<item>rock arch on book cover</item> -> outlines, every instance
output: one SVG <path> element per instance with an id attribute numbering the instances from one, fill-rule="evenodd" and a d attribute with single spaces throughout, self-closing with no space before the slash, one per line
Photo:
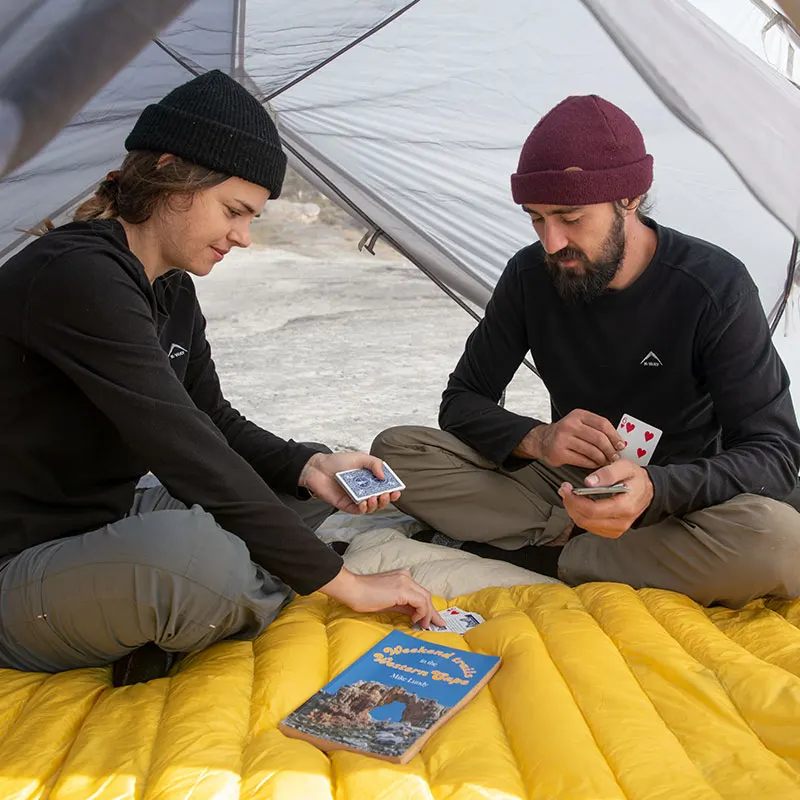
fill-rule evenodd
<path id="1" fill-rule="evenodd" d="M 307 711 L 308 720 L 325 724 L 340 724 L 344 722 L 362 724 L 374 723 L 371 713 L 377 708 L 399 702 L 405 707 L 400 721 L 416 727 L 428 727 L 440 719 L 447 709 L 432 699 L 422 698 L 400 686 L 387 686 L 377 682 L 359 681 L 354 684 L 342 687 L 334 694 L 328 696 L 316 703 L 314 708 Z"/>

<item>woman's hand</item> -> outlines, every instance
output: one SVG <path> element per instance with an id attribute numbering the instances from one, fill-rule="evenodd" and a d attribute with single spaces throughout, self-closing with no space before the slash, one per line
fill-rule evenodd
<path id="1" fill-rule="evenodd" d="M 378 497 L 370 498 L 358 504 L 354 503 L 335 478 L 335 473 L 352 469 L 367 468 L 379 479 L 384 479 L 383 463 L 380 459 L 361 452 L 347 452 L 330 454 L 317 453 L 309 459 L 302 471 L 298 482 L 318 497 L 341 511 L 352 514 L 361 514 L 372 513 L 383 508 L 400 497 L 400 491 L 382 494 Z"/>
<path id="2" fill-rule="evenodd" d="M 430 592 L 413 580 L 409 571 L 404 569 L 368 575 L 356 575 L 343 567 L 336 577 L 320 589 L 321 592 L 345 604 L 355 611 L 365 613 L 387 611 L 401 612 L 410 616 L 413 623 L 419 623 L 425 629 L 432 623 L 444 627 L 444 622 L 432 605 Z"/>

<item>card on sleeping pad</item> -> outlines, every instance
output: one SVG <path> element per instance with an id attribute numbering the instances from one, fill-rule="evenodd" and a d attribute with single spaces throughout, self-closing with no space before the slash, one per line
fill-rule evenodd
<path id="1" fill-rule="evenodd" d="M 482 616 L 474 612 L 466 612 L 458 607 L 452 606 L 439 613 L 445 623 L 444 627 L 431 624 L 427 630 L 435 632 L 442 632 L 447 631 L 457 633 L 462 635 L 468 630 L 486 621 Z M 417 630 L 424 630 L 418 622 L 411 626 Z"/>

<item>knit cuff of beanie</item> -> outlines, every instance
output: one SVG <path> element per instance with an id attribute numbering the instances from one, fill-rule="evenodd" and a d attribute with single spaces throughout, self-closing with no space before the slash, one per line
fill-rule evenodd
<path id="1" fill-rule="evenodd" d="M 585 170 L 576 169 L 554 170 L 526 173 L 516 173 L 511 176 L 512 196 L 516 204 L 543 204 L 579 206 L 610 202 L 643 195 L 649 190 L 653 180 L 653 157 L 647 154 L 642 160 L 614 168 Z"/>

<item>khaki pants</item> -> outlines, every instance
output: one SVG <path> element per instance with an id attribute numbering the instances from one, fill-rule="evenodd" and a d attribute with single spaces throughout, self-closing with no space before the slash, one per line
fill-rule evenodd
<path id="1" fill-rule="evenodd" d="M 571 585 L 594 581 L 621 582 L 637 588 L 654 587 L 682 592 L 704 605 L 719 603 L 737 608 L 757 597 L 772 595 L 783 597 L 800 597 L 800 515 L 788 504 L 746 493 L 718 506 L 696 511 L 683 518 L 671 517 L 655 525 L 628 531 L 616 540 L 587 533 L 568 540 L 558 561 L 559 578 Z M 506 472 L 449 433 L 423 427 L 395 427 L 378 435 L 371 450 L 397 472 L 407 487 L 397 505 L 400 509 L 456 540 L 489 542 L 503 549 L 516 549 L 528 544 L 541 545 L 555 541 L 570 523 L 556 490 L 564 480 L 581 485 L 587 471 L 572 467 L 552 468 L 539 461 L 513 472 Z"/>
<path id="2" fill-rule="evenodd" d="M 199 650 L 225 638 L 252 639 L 268 626 L 294 594 L 286 584 L 252 561 L 244 541 L 224 530 L 200 506 L 186 507 L 157 482 L 137 489 L 129 516 L 92 532 L 51 541 L 27 549 L 0 566 L 0 668 L 50 672 L 108 664 L 152 641 L 166 651 L 184 652 Z M 315 529 L 335 510 L 321 499 L 301 500 L 278 494 L 283 503 L 296 511 L 310 528 Z"/>

